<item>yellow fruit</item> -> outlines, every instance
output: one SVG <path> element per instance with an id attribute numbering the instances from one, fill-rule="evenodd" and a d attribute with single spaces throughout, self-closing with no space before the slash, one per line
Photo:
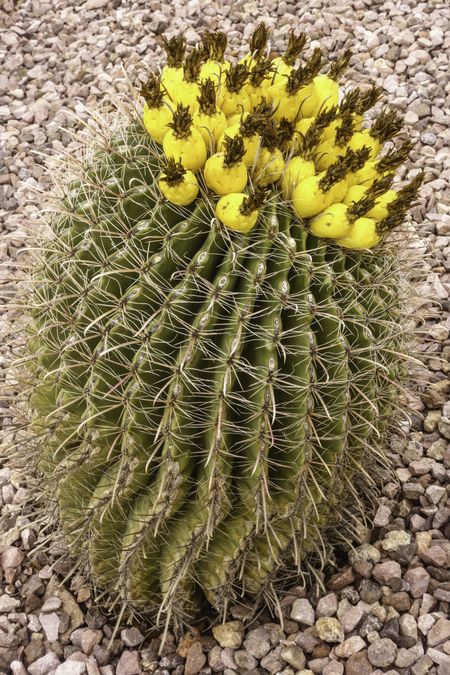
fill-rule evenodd
<path id="1" fill-rule="evenodd" d="M 220 195 L 226 195 L 232 193 L 240 193 L 245 187 L 247 183 L 247 170 L 242 160 L 228 167 L 224 165 L 225 153 L 217 153 L 207 159 L 203 173 L 206 185 Z"/>
<path id="2" fill-rule="evenodd" d="M 197 196 L 199 191 L 199 186 L 196 178 L 193 172 L 188 170 L 179 182 L 173 185 L 162 178 L 159 181 L 159 187 L 163 195 L 173 204 L 185 206 L 193 202 Z"/>
<path id="3" fill-rule="evenodd" d="M 380 150 L 380 142 L 375 138 L 371 136 L 368 129 L 364 129 L 363 131 L 359 131 L 354 133 L 347 146 L 354 151 L 358 150 L 364 147 L 364 146 L 370 149 L 370 158 L 375 158 Z"/>
<path id="4" fill-rule="evenodd" d="M 368 161 L 362 168 L 352 174 L 349 174 L 353 179 L 356 184 L 370 186 L 373 182 L 375 180 L 381 177 L 377 170 L 375 161 Z"/>
<path id="5" fill-rule="evenodd" d="M 207 147 L 210 151 L 216 144 L 223 133 L 227 125 L 227 121 L 223 111 L 217 110 L 213 115 L 209 115 L 200 111 L 193 114 L 193 125 L 200 133 Z"/>
<path id="6" fill-rule="evenodd" d="M 340 203 L 335 203 L 326 208 L 324 211 L 311 220 L 310 227 L 312 232 L 315 236 L 336 239 L 346 236 L 350 231 L 352 226 L 347 217 L 347 212 L 348 208 L 346 204 Z"/>
<path id="7" fill-rule="evenodd" d="M 288 65 L 284 60 L 283 57 L 279 56 L 272 60 L 272 65 L 275 71 L 274 78 L 274 82 L 282 84 L 286 82 L 287 78 L 291 73 L 293 69 L 292 65 Z"/>
<path id="8" fill-rule="evenodd" d="M 329 141 L 334 141 L 338 127 L 342 124 L 342 119 L 338 117 L 338 118 L 333 120 L 323 131 L 322 136 L 322 142 Z"/>
<path id="9" fill-rule="evenodd" d="M 289 198 L 293 190 L 301 180 L 303 180 L 315 174 L 315 166 L 313 160 L 307 160 L 299 156 L 296 156 L 289 160 L 281 178 L 281 186 L 283 194 L 286 198 Z"/>
<path id="10" fill-rule="evenodd" d="M 181 103 L 186 106 L 189 106 L 191 112 L 197 111 L 199 107 L 197 99 L 200 94 L 200 85 L 196 82 L 190 82 L 182 81 L 176 85 L 173 89 L 172 97 L 176 103 Z"/>
<path id="11" fill-rule="evenodd" d="M 305 135 L 313 123 L 314 123 L 315 119 L 314 117 L 306 117 L 297 121 L 295 127 L 297 132 L 302 133 L 300 134 Z"/>
<path id="12" fill-rule="evenodd" d="M 225 115 L 228 117 L 235 114 L 240 114 L 243 112 L 251 112 L 251 103 L 249 95 L 243 87 L 239 92 L 230 92 L 224 86 L 219 95 L 221 103 L 221 108 Z"/>
<path id="13" fill-rule="evenodd" d="M 278 82 L 268 87 L 266 91 L 266 96 L 273 102 L 274 110 L 273 117 L 277 120 L 284 118 L 290 121 L 292 121 L 298 117 L 302 100 L 298 92 L 292 95 L 287 92 L 285 86 L 285 82 Z"/>
<path id="14" fill-rule="evenodd" d="M 346 194 L 343 199 L 343 203 L 349 206 L 358 201 L 365 196 L 366 192 L 367 192 L 368 186 L 358 185 L 351 185 L 348 189 Z"/>
<path id="15" fill-rule="evenodd" d="M 370 249 L 377 245 L 381 238 L 377 231 L 376 225 L 376 221 L 367 217 L 361 217 L 354 222 L 349 233 L 344 237 L 339 239 L 338 243 L 345 248 L 354 249 Z"/>
<path id="16" fill-rule="evenodd" d="M 259 185 L 266 185 L 275 182 L 280 179 L 284 171 L 285 164 L 282 153 L 277 147 L 273 150 L 263 147 L 262 146 L 256 158 L 255 177 L 255 182 Z"/>
<path id="17" fill-rule="evenodd" d="M 313 88 L 316 108 L 314 110 L 315 115 L 320 111 L 326 110 L 338 105 L 339 97 L 339 87 L 336 81 L 325 74 L 320 74 L 315 77 L 313 81 Z"/>
<path id="18" fill-rule="evenodd" d="M 242 214 L 241 209 L 248 196 L 243 193 L 234 193 L 221 197 L 217 203 L 215 212 L 217 217 L 224 225 L 233 230 L 238 232 L 247 233 L 256 225 L 259 213 L 257 209 L 248 214 Z"/>
<path id="19" fill-rule="evenodd" d="M 200 82 L 202 82 L 209 78 L 213 79 L 213 80 L 217 86 L 224 81 L 225 74 L 230 69 L 230 63 L 226 61 L 220 62 L 213 59 L 209 59 L 204 63 L 203 63 L 200 69 L 199 78 Z"/>
<path id="20" fill-rule="evenodd" d="M 255 134 L 249 137 L 243 136 L 244 145 L 245 149 L 245 153 L 243 157 L 243 161 L 246 167 L 252 167 L 254 162 L 259 145 L 259 136 Z M 233 138 L 240 133 L 240 121 L 226 128 L 223 134 L 219 138 L 217 146 L 219 150 L 222 150 L 224 146 L 224 140 L 225 136 Z"/>
<path id="21" fill-rule="evenodd" d="M 388 208 L 388 204 L 393 203 L 397 198 L 397 192 L 394 190 L 388 190 L 383 194 L 377 197 L 374 207 L 367 212 L 366 216 L 373 219 L 378 222 L 382 220 L 387 217 L 389 213 Z"/>
<path id="22" fill-rule="evenodd" d="M 246 93 L 249 97 L 250 102 L 250 106 L 249 110 L 251 111 L 261 103 L 262 99 L 266 96 L 266 92 L 264 86 L 255 86 L 249 83 L 244 87 Z"/>
<path id="23" fill-rule="evenodd" d="M 184 72 L 183 67 L 175 67 L 166 65 L 162 68 L 161 77 L 161 81 L 164 87 L 171 87 L 183 81 L 183 76 Z"/>
<path id="24" fill-rule="evenodd" d="M 344 156 L 346 149 L 335 145 L 333 141 L 328 140 L 320 143 L 317 147 L 316 151 L 315 160 L 318 171 L 323 171 L 336 162 L 339 156 Z"/>
<path id="25" fill-rule="evenodd" d="M 207 156 L 207 152 L 206 145 L 200 132 L 191 126 L 190 132 L 184 137 L 179 138 L 171 128 L 165 135 L 163 141 L 163 148 L 164 152 L 167 157 L 173 157 L 182 164 L 185 168 L 195 172 L 199 170 L 204 166 Z"/>
<path id="26" fill-rule="evenodd" d="M 172 118 L 172 112 L 168 106 L 164 104 L 158 108 L 150 108 L 144 103 L 143 118 L 143 122 L 146 129 L 150 135 L 157 143 L 162 144 L 165 135 L 169 129 L 168 125 Z"/>
<path id="27" fill-rule="evenodd" d="M 298 109 L 300 114 L 302 118 L 306 118 L 313 117 L 316 113 L 318 109 L 316 94 L 314 89 L 313 82 L 301 88 L 297 93 Z"/>
<path id="28" fill-rule="evenodd" d="M 331 187 L 329 191 L 330 195 L 330 203 L 341 203 L 343 200 L 348 190 L 348 183 L 346 177 L 336 183 Z"/>
<path id="29" fill-rule="evenodd" d="M 249 112 L 246 112 L 242 113 L 236 113 L 231 115 L 227 117 L 227 127 L 230 127 L 236 125 L 234 124 L 239 124 L 249 116 L 250 114 Z"/>
<path id="30" fill-rule="evenodd" d="M 330 202 L 330 197 L 329 193 L 324 193 L 319 184 L 324 175 L 323 173 L 313 176 L 311 176 L 299 182 L 292 192 L 291 200 L 294 210 L 298 217 L 302 219 L 306 218 L 310 218 L 317 215 L 329 206 Z"/>

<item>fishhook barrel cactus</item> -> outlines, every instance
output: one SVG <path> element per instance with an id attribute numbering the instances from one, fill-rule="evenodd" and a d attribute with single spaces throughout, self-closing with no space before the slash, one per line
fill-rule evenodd
<path id="1" fill-rule="evenodd" d="M 412 144 L 391 142 L 403 126 L 397 112 L 383 108 L 369 127 L 364 115 L 382 96 L 377 86 L 340 91 L 338 84 L 351 57 L 348 52 L 327 66 L 319 49 L 301 62 L 306 36 L 291 33 L 284 56 L 268 59 L 268 29 L 261 24 L 251 38 L 249 53 L 236 64 L 225 59 L 226 34 L 206 32 L 201 44 L 187 53 L 183 37 L 165 40 L 168 64 L 142 84 L 143 115 L 109 138 L 66 188 L 34 272 L 29 346 L 33 385 L 29 401 L 38 442 L 37 463 L 56 497 L 60 522 L 73 552 L 87 564 L 93 582 L 127 607 L 146 613 L 186 620 L 198 614 L 206 600 L 221 612 L 238 597 L 256 603 L 273 595 L 279 581 L 302 571 L 307 553 L 320 549 L 321 531 L 348 502 L 379 439 L 397 408 L 397 391 L 403 377 L 401 279 L 395 235 L 418 191 L 421 175 L 401 187 L 394 173 L 407 159 Z"/>

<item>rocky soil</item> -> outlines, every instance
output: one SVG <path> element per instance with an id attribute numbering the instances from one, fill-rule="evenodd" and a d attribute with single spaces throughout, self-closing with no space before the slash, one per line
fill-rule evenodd
<path id="1" fill-rule="evenodd" d="M 32 520 L 28 479 L 4 465 L 0 472 L 0 673 L 19 675 L 137 675 L 143 671 L 157 675 L 238 674 L 328 675 L 403 674 L 450 675 L 450 406 L 449 399 L 450 261 L 450 14 L 446 1 L 344 0 L 341 4 L 312 0 L 299 3 L 282 0 L 205 2 L 178 0 L 168 4 L 153 0 L 4 0 L 0 9 L 0 110 L 1 126 L 0 210 L 2 233 L 0 249 L 2 295 L 0 333 L 3 345 L 14 332 L 19 317 L 16 309 L 7 303 L 26 257 L 22 251 L 40 208 L 36 192 L 50 185 L 42 155 L 71 145 L 71 133 L 99 103 L 106 106 L 127 88 L 126 75 L 132 79 L 160 60 L 160 34 L 184 30 L 189 43 L 195 43 L 204 27 L 225 29 L 235 51 L 260 18 L 275 28 L 275 38 L 281 41 L 292 25 L 306 31 L 332 54 L 350 46 L 355 52 L 349 76 L 354 83 L 372 80 L 384 87 L 388 99 L 402 110 L 416 144 L 413 160 L 428 173 L 421 201 L 412 213 L 420 238 L 416 243 L 417 252 L 424 257 L 427 273 L 420 290 L 422 296 L 435 298 L 435 316 L 425 323 L 427 364 L 420 372 L 423 384 L 411 398 L 416 412 L 392 442 L 391 452 L 397 480 L 386 484 L 372 530 L 343 567 L 327 580 L 326 591 L 319 594 L 296 587 L 282 599 L 284 624 L 262 614 L 257 623 L 244 630 L 239 609 L 232 607 L 230 621 L 206 635 L 189 634 L 178 644 L 169 637 L 159 657 L 159 638 L 147 639 L 136 627 L 126 627 L 113 634 L 114 626 L 94 607 L 89 589 L 78 576 L 62 587 L 58 581 L 66 571 L 54 550 L 36 546 L 39 534 Z M 11 421 L 6 398 L 0 401 L 5 437 Z"/>

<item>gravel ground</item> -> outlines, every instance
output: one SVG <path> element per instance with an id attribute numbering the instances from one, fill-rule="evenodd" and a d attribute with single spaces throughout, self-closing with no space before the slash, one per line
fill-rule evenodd
<path id="1" fill-rule="evenodd" d="M 428 182 L 412 215 L 420 236 L 415 245 L 425 260 L 427 275 L 420 291 L 440 303 L 435 317 L 425 324 L 427 367 L 420 369 L 424 385 L 410 398 L 417 413 L 391 443 L 398 481 L 386 483 L 372 530 L 318 596 L 295 587 L 283 600 L 284 628 L 268 616 L 259 616 L 259 622 L 245 631 L 236 608 L 228 623 L 213 630 L 213 636 L 190 634 L 177 645 L 170 636 L 158 658 L 159 639 L 147 639 L 135 628 L 125 628 L 113 636 L 113 627 L 91 603 L 90 591 L 78 576 L 61 588 L 57 577 L 66 571 L 53 551 L 37 547 L 26 477 L 6 467 L 0 469 L 0 673 L 19 675 L 137 675 L 142 672 L 185 675 L 219 673 L 359 675 L 371 673 L 450 674 L 450 411 L 449 394 L 450 264 L 450 83 L 450 15 L 447 2 L 360 0 L 331 3 L 313 0 L 301 3 L 283 1 L 202 3 L 198 0 L 163 3 L 153 0 L 3 0 L 0 16 L 0 108 L 3 169 L 0 174 L 2 239 L 0 243 L 0 280 L 7 296 L 13 294 L 14 280 L 25 257 L 19 252 L 38 211 L 36 192 L 50 184 L 41 154 L 56 151 L 71 144 L 70 133 L 97 103 L 106 104 L 127 87 L 123 69 L 133 81 L 145 65 L 160 62 L 159 34 L 184 30 L 189 43 L 195 43 L 204 26 L 225 30 L 235 51 L 260 18 L 276 28 L 275 37 L 281 39 L 292 25 L 307 32 L 331 53 L 350 46 L 355 53 L 349 77 L 356 83 L 372 79 L 385 88 L 389 100 L 403 110 L 417 146 L 414 157 L 427 171 Z M 4 343 L 18 319 L 17 309 L 1 304 L 0 335 Z M 6 400 L 0 406 L 5 428 L 10 424 Z"/>

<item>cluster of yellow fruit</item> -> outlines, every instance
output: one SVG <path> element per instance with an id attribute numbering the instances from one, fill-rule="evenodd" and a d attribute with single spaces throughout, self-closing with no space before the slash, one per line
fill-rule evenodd
<path id="1" fill-rule="evenodd" d="M 231 63 L 224 58 L 227 40 L 225 34 L 206 32 L 200 45 L 185 55 L 186 45 L 182 36 L 164 41 L 168 61 L 160 75 L 152 74 L 140 91 L 145 100 L 143 119 L 146 129 L 163 150 L 164 165 L 159 184 L 162 194 L 173 204 L 188 205 L 201 193 L 219 195 L 215 208 L 217 217 L 227 227 L 242 232 L 251 231 L 258 218 L 258 209 L 268 197 L 271 184 L 290 202 L 297 217 L 306 223 L 315 235 L 335 239 L 346 248 L 371 248 L 379 242 L 383 233 L 401 222 L 421 182 L 421 175 L 398 192 L 390 188 L 395 169 L 407 159 L 411 146 L 408 141 L 379 157 L 384 145 L 400 131 L 403 122 L 394 110 L 383 110 L 370 128 L 363 128 L 364 114 L 378 101 L 381 91 L 373 86 L 366 90 L 356 89 L 340 97 L 338 81 L 350 58 L 349 51 L 333 63 L 326 74 L 318 74 L 324 62 L 321 50 L 317 48 L 303 65 L 295 65 L 306 41 L 305 35 L 291 32 L 285 55 L 271 59 L 267 57 L 268 28 L 261 23 L 251 37 L 249 53 L 238 63 Z"/>

